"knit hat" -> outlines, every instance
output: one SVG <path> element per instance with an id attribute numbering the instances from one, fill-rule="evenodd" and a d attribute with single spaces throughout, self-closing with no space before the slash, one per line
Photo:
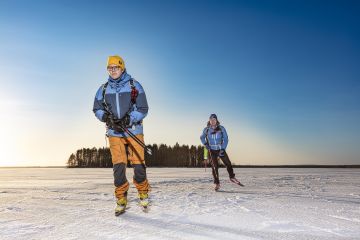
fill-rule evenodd
<path id="1" fill-rule="evenodd" d="M 119 66 L 123 71 L 125 69 L 125 65 L 124 61 L 120 56 L 116 55 L 112 56 L 109 56 L 108 59 L 107 66 L 111 65 L 115 65 Z"/>
<path id="2" fill-rule="evenodd" d="M 213 113 L 213 114 L 210 115 L 209 119 L 214 118 L 217 120 L 217 115 Z"/>

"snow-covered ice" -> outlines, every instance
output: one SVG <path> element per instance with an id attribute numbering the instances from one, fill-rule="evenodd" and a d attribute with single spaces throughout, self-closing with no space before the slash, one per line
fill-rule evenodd
<path id="1" fill-rule="evenodd" d="M 244 188 L 229 182 L 225 168 L 220 170 L 222 191 L 214 192 L 210 170 L 175 168 L 148 168 L 148 175 L 152 188 L 151 196 L 152 206 L 148 213 L 143 213 L 137 204 L 136 191 L 133 184 L 129 192 L 129 208 L 125 214 L 119 217 L 114 216 L 115 199 L 113 193 L 112 169 L 23 168 L 1 168 L 0 173 L 0 239 L 134 239 L 138 240 L 157 239 L 193 239 L 197 240 L 206 239 L 298 239 L 360 239 L 360 169 L 325 169 L 239 168 L 235 169 L 236 176 L 245 184 Z M 132 179 L 132 169 L 128 169 L 128 179 Z"/>

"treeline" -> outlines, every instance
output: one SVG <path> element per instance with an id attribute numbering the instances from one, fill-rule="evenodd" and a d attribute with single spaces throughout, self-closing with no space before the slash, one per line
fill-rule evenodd
<path id="1" fill-rule="evenodd" d="M 149 145 L 148 146 L 152 151 L 152 156 L 145 153 L 145 157 L 146 165 L 150 167 L 203 167 L 204 150 L 204 146 L 192 146 L 184 145 L 180 146 L 177 142 L 174 146 L 168 146 L 165 144 L 161 144 L 158 146 L 157 144 Z M 71 154 L 67 162 L 67 167 L 79 167 L 104 168 L 108 168 L 112 167 L 111 154 L 109 148 L 93 148 L 83 148 L 76 151 L 76 153 Z"/>

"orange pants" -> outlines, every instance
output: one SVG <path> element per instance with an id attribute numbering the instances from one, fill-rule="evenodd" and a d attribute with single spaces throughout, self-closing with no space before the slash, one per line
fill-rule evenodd
<path id="1" fill-rule="evenodd" d="M 144 155 L 144 148 L 139 145 L 135 140 L 130 137 L 126 138 L 114 137 L 109 137 L 110 147 L 112 158 L 114 177 L 115 192 L 115 196 L 119 199 L 127 195 L 127 192 L 129 188 L 129 184 L 126 178 L 126 169 L 127 161 L 129 160 L 134 170 L 134 175 L 133 182 L 137 189 L 139 193 L 147 193 L 150 188 L 146 175 L 146 169 Z M 142 134 L 140 135 L 135 135 L 144 143 L 144 138 Z"/>

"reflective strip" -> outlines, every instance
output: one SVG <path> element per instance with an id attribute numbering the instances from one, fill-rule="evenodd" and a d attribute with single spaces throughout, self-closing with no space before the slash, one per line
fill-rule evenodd
<path id="1" fill-rule="evenodd" d="M 116 101 L 117 111 L 118 119 L 120 119 L 120 113 L 119 98 L 119 94 L 117 91 L 116 96 Z"/>

